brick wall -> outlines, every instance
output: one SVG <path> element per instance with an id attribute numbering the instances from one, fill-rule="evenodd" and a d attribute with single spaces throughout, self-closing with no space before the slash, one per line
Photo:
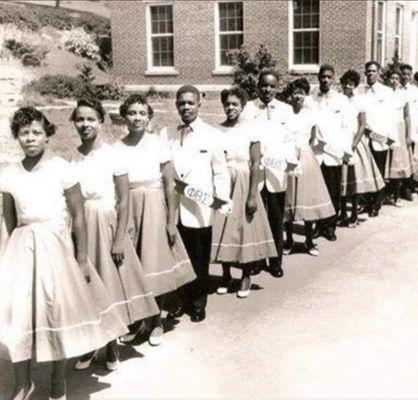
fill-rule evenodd
<path id="1" fill-rule="evenodd" d="M 146 75 L 147 63 L 146 32 L 146 6 L 152 1 L 112 1 L 112 24 L 114 64 L 115 75 L 121 78 L 124 83 L 139 85 L 178 85 L 186 82 L 207 85 L 228 85 L 233 77 L 214 74 L 215 64 L 214 13 L 215 2 L 211 0 L 174 1 L 173 13 L 174 27 L 175 68 L 178 72 L 178 76 L 150 76 Z M 362 71 L 364 62 L 373 57 L 373 1 L 322 0 L 320 4 L 320 63 L 326 62 L 335 65 L 338 76 L 349 67 Z M 270 49 L 278 61 L 279 70 L 288 73 L 289 36 L 288 1 L 268 0 L 244 0 L 244 44 L 253 51 L 262 43 Z M 393 34 L 396 2 L 388 1 L 386 54 L 390 57 L 393 53 Z M 409 4 L 404 1 L 404 37 L 403 44 L 405 58 L 409 53 L 408 32 L 411 12 Z"/>

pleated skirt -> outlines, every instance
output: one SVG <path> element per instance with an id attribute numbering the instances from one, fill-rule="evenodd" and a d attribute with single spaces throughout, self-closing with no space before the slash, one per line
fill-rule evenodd
<path id="1" fill-rule="evenodd" d="M 250 187 L 250 173 L 249 169 L 239 168 L 231 170 L 232 184 L 232 194 L 231 196 L 233 203 L 232 213 L 226 217 L 218 212 L 214 215 L 213 234 L 211 253 L 211 261 L 218 263 L 233 263 L 237 268 L 242 264 L 246 264 L 269 258 L 277 257 L 277 252 L 264 206 L 260 194 L 257 189 L 257 210 L 250 218 L 246 212 L 246 203 Z"/>
<path id="2" fill-rule="evenodd" d="M 88 254 L 100 277 L 107 289 L 122 319 L 126 325 L 130 325 L 139 320 L 158 314 L 159 310 L 153 294 L 147 282 L 146 277 L 132 242 L 126 234 L 123 251 L 124 257 L 123 264 L 117 267 L 113 261 L 111 254 L 111 250 L 116 232 L 117 218 L 115 210 L 104 210 L 88 200 L 85 204 L 88 240 Z"/>
<path id="3" fill-rule="evenodd" d="M 353 166 L 351 166 L 344 164 L 342 170 L 342 175 L 341 192 L 342 196 L 349 196 L 357 194 L 372 193 L 376 192 L 382 189 L 385 185 L 384 181 L 368 145 L 366 141 L 362 139 L 355 150 L 354 156 L 355 158 L 355 162 Z"/>
<path id="4" fill-rule="evenodd" d="M 19 362 L 32 358 L 32 351 L 37 362 L 53 361 L 79 356 L 104 346 L 109 342 L 129 332 L 93 266 L 89 270 L 91 281 L 87 283 L 77 262 L 74 257 L 74 250 L 68 228 L 54 226 L 44 223 L 35 223 L 16 228 L 12 233 L 0 258 L 0 357 L 9 359 L 13 362 Z"/>
<path id="5" fill-rule="evenodd" d="M 170 247 L 166 229 L 167 223 L 167 211 L 163 189 L 139 187 L 130 189 L 130 208 L 128 228 L 129 235 L 133 243 L 144 270 L 149 287 L 156 296 L 171 292 L 192 281 L 196 278 L 194 271 L 179 233 L 177 231 L 177 237 L 174 245 Z"/>
<path id="6" fill-rule="evenodd" d="M 328 218 L 336 214 L 326 185 L 319 165 L 312 149 L 308 146 L 305 146 L 300 149 L 299 160 L 302 170 L 302 174 L 297 176 L 289 176 L 288 185 L 285 202 L 285 220 L 290 221 L 296 221 L 300 220 L 309 221 L 315 221 Z"/>

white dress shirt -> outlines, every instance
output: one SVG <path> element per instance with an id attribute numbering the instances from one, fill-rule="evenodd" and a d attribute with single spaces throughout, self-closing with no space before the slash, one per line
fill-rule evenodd
<path id="1" fill-rule="evenodd" d="M 393 98 L 393 90 L 377 81 L 372 86 L 366 85 L 364 89 L 365 98 L 367 102 L 366 105 L 366 125 L 369 130 L 390 138 L 396 141 L 396 133 L 389 129 L 391 114 L 392 116 Z M 380 143 L 372 140 L 372 146 L 375 151 L 386 151 L 389 147 L 385 144 Z"/>
<path id="2" fill-rule="evenodd" d="M 297 164 L 297 155 L 293 132 L 292 133 L 293 121 L 293 111 L 292 107 L 284 103 L 274 99 L 267 105 L 263 103 L 260 99 L 248 102 L 243 112 L 245 119 L 253 123 L 254 129 L 257 129 L 256 135 L 260 140 L 262 159 L 262 178 L 259 185 L 260 191 L 264 186 L 271 193 L 285 192 L 287 188 L 287 174 L 284 170 L 265 166 L 263 168 L 263 160 L 271 159 L 280 160 L 285 160 Z"/>
<path id="3" fill-rule="evenodd" d="M 167 142 L 171 150 L 174 167 L 178 178 L 187 184 L 198 188 L 211 195 L 216 196 L 226 201 L 230 201 L 230 176 L 227 167 L 222 134 L 219 130 L 197 118 L 190 126 L 191 130 L 186 134 L 182 133 L 182 124 L 176 127 L 164 128 L 160 133 L 160 137 Z M 180 195 L 180 219 L 182 224 L 187 227 L 198 228 L 212 226 L 214 209 L 200 204 L 182 195 Z"/>
<path id="4" fill-rule="evenodd" d="M 414 142 L 418 142 L 418 87 L 409 83 L 405 87 L 404 89 L 406 93 L 406 97 L 409 104 L 410 109 L 411 127 L 411 138 Z"/>
<path id="5" fill-rule="evenodd" d="M 349 104 L 347 97 L 331 88 L 327 93 L 317 92 L 312 96 L 315 103 L 317 114 L 318 112 L 318 126 L 320 131 L 317 139 L 322 141 L 336 149 L 342 151 L 344 151 L 346 141 L 344 133 L 344 123 Z M 342 165 L 342 159 L 330 155 L 324 151 L 316 149 L 316 154 L 319 165 L 323 163 L 328 166 L 337 166 Z"/>

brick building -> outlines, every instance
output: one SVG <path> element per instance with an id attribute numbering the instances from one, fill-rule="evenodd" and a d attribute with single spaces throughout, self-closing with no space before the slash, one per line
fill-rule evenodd
<path id="1" fill-rule="evenodd" d="M 279 68 L 284 74 L 316 73 L 320 64 L 326 62 L 335 65 L 338 74 L 350 67 L 362 71 L 365 60 L 375 59 L 383 64 L 391 59 L 397 49 L 401 59 L 418 67 L 417 43 L 418 9 L 413 1 L 365 0 L 138 0 L 134 1 L 113 1 L 111 10 L 114 72 L 128 88 L 144 89 L 152 86 L 158 90 L 174 90 L 181 84 L 187 82 L 199 85 L 206 90 L 219 89 L 231 83 L 232 68 L 226 55 L 228 50 L 238 47 L 242 44 L 253 51 L 261 44 L 265 44 L 279 62 Z"/>

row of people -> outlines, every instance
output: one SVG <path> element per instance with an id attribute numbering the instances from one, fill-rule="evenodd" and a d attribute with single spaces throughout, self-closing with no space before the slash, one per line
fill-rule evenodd
<path id="1" fill-rule="evenodd" d="M 401 183 L 407 191 L 413 186 L 412 175 L 416 167 L 412 151 L 416 94 L 414 88 L 400 85 L 413 70 L 408 66 L 390 73 L 391 89 L 378 83 L 380 65 L 370 61 L 366 66 L 366 93 L 359 95 L 355 90 L 360 81 L 359 73 L 349 70 L 341 77 L 342 95 L 333 88 L 335 72 L 331 65 L 323 65 L 318 73 L 319 91 L 311 96 L 309 82 L 297 78 L 282 94 L 285 102 L 277 100 L 279 79 L 274 71 L 262 71 L 258 83 L 258 99 L 248 102 L 245 93 L 237 88 L 225 90 L 220 95 L 227 119 L 217 129 L 199 118 L 201 95 L 195 86 L 185 85 L 176 92 L 176 105 L 181 122 L 157 132 L 150 131 L 153 109 L 142 95 L 130 95 L 119 108 L 129 133 L 112 146 L 101 140 L 101 129 L 106 112 L 96 99 L 80 99 L 70 117 L 82 143 L 69 163 L 47 151 L 47 142 L 56 128 L 40 111 L 33 108 L 21 108 L 13 115 L 12 132 L 25 154 L 23 161 L 6 166 L 0 173 L 0 189 L 3 195 L 3 217 L 8 237 L 0 257 L 0 355 L 12 360 L 16 379 L 12 399 L 28 399 L 34 388 L 30 378 L 29 363 L 33 353 L 37 361 L 53 361 L 50 398 L 65 398 L 65 359 L 79 356 L 75 369 L 88 369 L 100 348 L 105 347 L 106 367 L 112 371 L 118 366 L 117 339 L 128 344 L 145 330 L 151 345 L 159 345 L 163 331 L 161 313 L 169 293 L 176 293 L 175 307 L 171 308 L 170 317 L 175 318 L 187 312 L 195 323 L 204 320 L 210 262 L 222 263 L 223 275 L 217 293 L 225 295 L 231 283 L 231 267 L 243 270 L 238 297 L 247 297 L 250 292 L 251 276 L 265 267 L 276 278 L 283 276 L 282 257 L 293 249 L 292 222 L 302 220 L 305 226 L 307 252 L 316 257 L 320 253 L 313 239 L 320 234 L 333 241 L 337 224 L 354 225 L 358 222 L 357 203 L 360 194 L 370 216 L 377 215 L 383 200 L 384 178 L 391 180 L 391 193 L 397 198 Z M 352 201 L 352 216 L 347 220 L 346 198 Z"/>

